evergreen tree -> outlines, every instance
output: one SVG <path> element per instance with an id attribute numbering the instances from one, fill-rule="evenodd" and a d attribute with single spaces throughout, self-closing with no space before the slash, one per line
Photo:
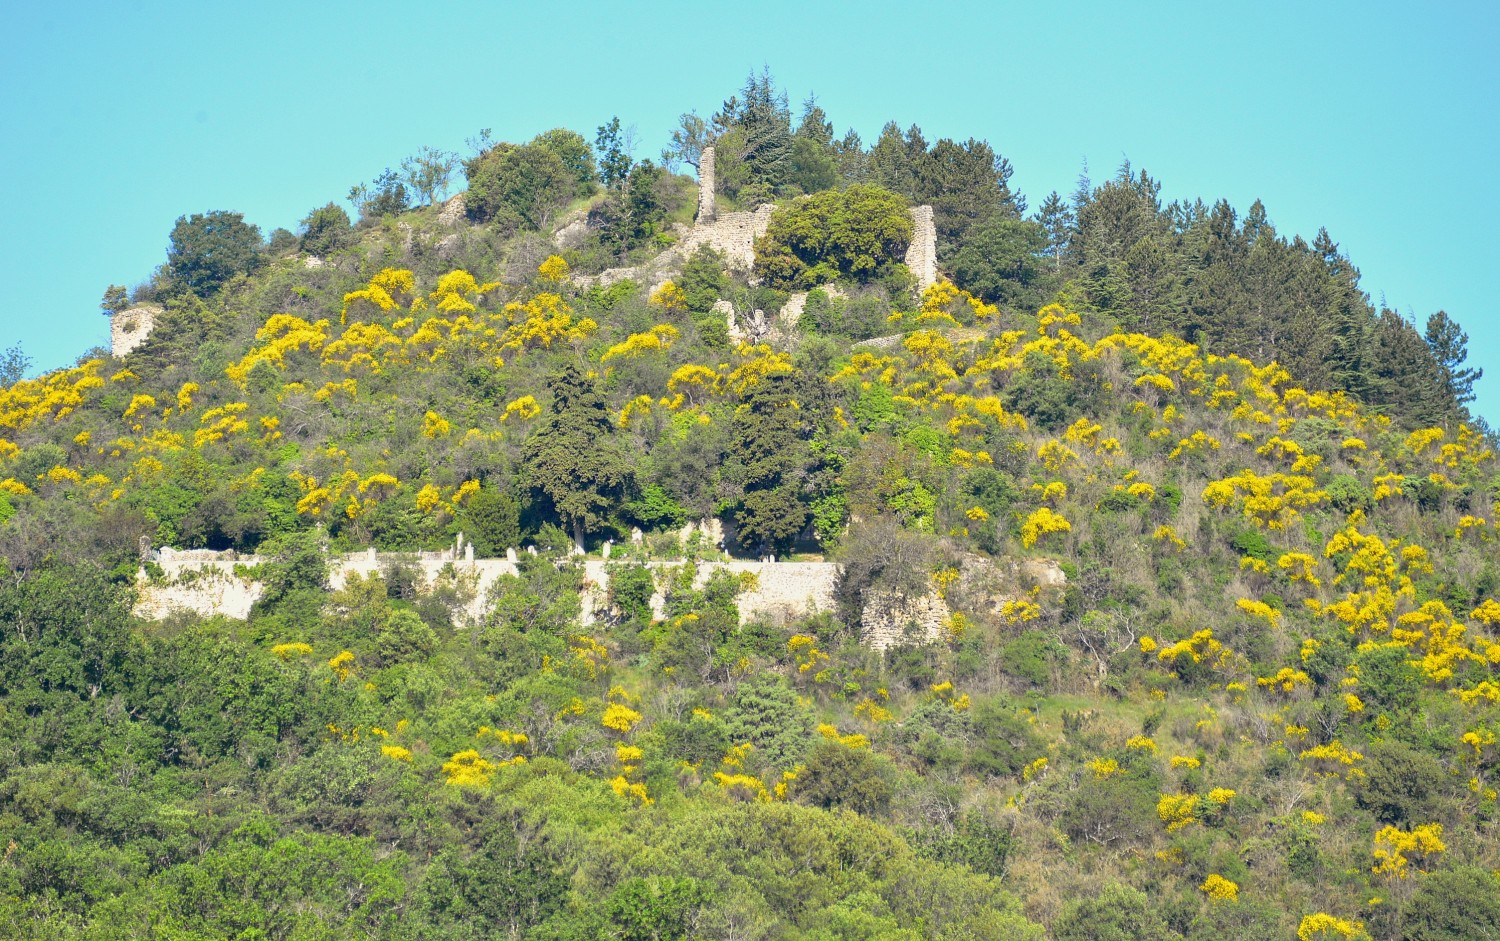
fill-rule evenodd
<path id="1" fill-rule="evenodd" d="M 581 550 L 587 533 L 598 528 L 623 499 L 633 482 L 632 462 L 614 437 L 610 411 L 604 398 L 576 366 L 570 363 L 548 382 L 554 401 L 550 416 L 531 433 L 522 449 L 523 474 L 534 496 L 543 499 L 571 533 L 575 543 Z"/>
<path id="2" fill-rule="evenodd" d="M 1036 220 L 1042 227 L 1045 235 L 1044 257 L 1050 260 L 1053 272 L 1059 272 L 1064 258 L 1067 254 L 1074 230 L 1076 219 L 1070 206 L 1062 200 L 1058 193 L 1054 190 L 1048 196 L 1037 213 Z"/>
<path id="3" fill-rule="evenodd" d="M 1462 407 L 1474 401 L 1473 384 L 1483 376 L 1483 369 L 1464 366 L 1467 356 L 1468 337 L 1457 321 L 1453 320 L 1445 311 L 1439 310 L 1430 316 L 1427 322 L 1424 338 L 1441 372 L 1444 384 L 1456 405 Z"/>
<path id="4" fill-rule="evenodd" d="M 1371 403 L 1409 427 L 1426 427 L 1444 424 L 1457 419 L 1456 407 L 1440 368 L 1427 344 L 1413 326 L 1394 310 L 1382 309 L 1375 326 L 1372 364 Z"/>
<path id="5" fill-rule="evenodd" d="M 102 297 L 100 305 L 101 312 L 107 317 L 126 309 L 130 306 L 127 290 L 123 285 L 110 284 L 106 289 Z"/>
<path id="6" fill-rule="evenodd" d="M 730 432 L 733 472 L 743 490 L 736 518 L 741 546 L 754 547 L 759 554 L 787 550 L 806 525 L 809 513 L 800 496 L 807 463 L 807 437 L 802 407 L 797 401 L 798 377 L 789 370 L 768 375 L 748 391 L 738 409 Z"/>
<path id="7" fill-rule="evenodd" d="M 792 169 L 793 143 L 790 121 L 790 113 L 785 93 L 778 90 L 768 70 L 763 70 L 760 75 L 750 74 L 742 91 L 744 101 L 736 119 L 745 136 L 744 161 L 750 174 L 750 184 L 746 188 L 747 203 L 757 204 L 769 201 L 789 179 Z"/>
<path id="8" fill-rule="evenodd" d="M 172 280 L 183 288 L 201 296 L 211 293 L 235 275 L 252 271 L 260 265 L 261 233 L 257 226 L 245 223 L 242 213 L 219 211 L 178 218 L 171 234 L 166 266 Z"/>
<path id="9" fill-rule="evenodd" d="M 839 178 L 832 135 L 832 127 L 823 111 L 811 95 L 805 103 L 801 121 L 794 135 L 789 182 L 809 194 L 832 188 Z"/>

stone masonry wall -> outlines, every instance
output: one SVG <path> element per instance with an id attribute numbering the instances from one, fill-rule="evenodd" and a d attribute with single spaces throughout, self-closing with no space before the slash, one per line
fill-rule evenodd
<path id="1" fill-rule="evenodd" d="M 913 238 L 908 248 L 904 262 L 918 281 L 918 290 L 923 291 L 935 284 L 937 279 L 936 258 L 936 234 L 932 206 L 919 206 L 913 208 L 911 212 L 914 225 Z"/>
<path id="2" fill-rule="evenodd" d="M 936 594 L 929 594 L 924 597 L 912 598 L 887 590 L 873 589 L 866 593 L 861 619 L 861 640 L 878 651 L 905 644 L 920 644 L 941 639 L 951 612 L 946 602 Z"/>
<path id="3" fill-rule="evenodd" d="M 716 212 L 715 148 L 711 146 L 704 148 L 700 156 L 698 168 L 699 189 L 696 222 L 700 224 L 711 223 L 715 220 Z"/>
<path id="4" fill-rule="evenodd" d="M 253 555 L 235 559 L 227 553 L 166 551 L 158 561 L 165 577 L 157 581 L 139 580 L 135 613 L 147 619 L 159 619 L 178 609 L 206 617 L 218 615 L 244 620 L 264 590 L 260 582 L 235 573 L 236 566 L 254 566 L 266 561 Z M 812 613 L 831 610 L 840 567 L 829 563 L 770 563 L 733 561 L 698 563 L 695 582 L 700 588 L 717 571 L 754 576 L 754 585 L 738 597 L 742 618 L 784 622 Z M 507 559 L 457 559 L 446 553 L 424 553 L 416 556 L 359 553 L 331 559 L 329 584 L 333 591 L 341 590 L 353 574 L 368 577 L 394 561 L 413 566 L 421 572 L 424 584 L 430 587 L 448 566 L 459 579 L 472 579 L 476 596 L 465 613 L 475 623 L 483 616 L 486 595 L 499 576 L 519 574 L 518 564 Z M 589 559 L 583 563 L 584 590 L 582 620 L 588 626 L 608 612 L 609 562 Z M 666 601 L 659 591 L 652 598 L 653 611 L 660 617 Z M 652 569 L 675 567 L 681 563 L 651 562 Z"/>
<path id="5" fill-rule="evenodd" d="M 143 342 L 153 329 L 155 320 L 164 311 L 161 307 L 150 305 L 140 305 L 113 314 L 110 319 L 111 345 L 111 355 L 120 359 L 135 349 Z"/>
<path id="6" fill-rule="evenodd" d="M 142 618 L 159 619 L 181 609 L 205 617 L 246 618 L 264 588 L 259 582 L 235 573 L 236 565 L 253 566 L 266 560 L 256 557 L 235 558 L 232 553 L 161 551 L 158 562 L 166 577 L 156 580 L 138 579 L 135 613 Z M 836 563 L 718 561 L 696 563 L 695 584 L 701 588 L 716 571 L 753 576 L 752 585 L 738 597 L 742 621 L 763 620 L 782 625 L 808 615 L 834 610 L 842 567 Z M 330 588 L 340 591 L 352 575 L 370 576 L 394 561 L 416 567 L 429 587 L 447 570 L 474 589 L 474 597 L 464 613 L 471 624 L 482 620 L 489 590 L 500 576 L 519 574 L 518 562 L 507 559 L 467 559 L 451 551 L 386 556 L 370 551 L 330 559 Z M 934 593 L 916 599 L 878 589 L 867 592 L 860 625 L 862 640 L 876 651 L 907 643 L 922 643 L 941 639 L 951 612 L 948 603 Z M 968 584 L 971 601 L 998 614 L 1004 601 L 1029 595 L 1033 589 L 1058 593 L 1066 580 L 1056 563 L 1046 559 L 972 565 L 959 585 Z M 594 558 L 583 562 L 582 624 L 588 626 L 609 615 L 609 565 L 618 564 Z M 659 589 L 650 600 L 656 617 L 664 614 L 665 600 Z M 657 572 L 685 564 L 680 562 L 647 562 Z"/>

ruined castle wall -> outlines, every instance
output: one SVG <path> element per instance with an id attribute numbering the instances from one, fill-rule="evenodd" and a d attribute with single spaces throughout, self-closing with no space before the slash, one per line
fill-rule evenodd
<path id="1" fill-rule="evenodd" d="M 120 359 L 141 345 L 153 329 L 156 318 L 164 312 L 161 307 L 150 305 L 141 305 L 115 313 L 110 318 L 111 344 L 111 355 Z"/>
<path id="2" fill-rule="evenodd" d="M 136 615 L 157 620 L 178 609 L 207 617 L 215 615 L 244 619 L 265 590 L 260 582 L 235 573 L 236 566 L 252 567 L 267 560 L 253 555 L 236 559 L 229 553 L 201 552 L 168 552 L 158 562 L 166 577 L 154 581 L 142 580 L 137 585 Z M 714 562 L 698 563 L 694 584 L 701 588 L 717 570 L 754 576 L 752 587 L 741 594 L 739 603 L 743 619 L 782 622 L 835 607 L 834 594 L 841 567 L 831 563 Z M 329 585 L 334 592 L 346 587 L 352 575 L 368 577 L 394 561 L 417 568 L 426 587 L 435 583 L 447 566 L 459 579 L 468 581 L 475 595 L 466 612 L 472 622 L 481 619 L 489 589 L 501 576 L 519 574 L 518 564 L 505 559 L 462 560 L 438 552 L 420 556 L 359 553 L 331 559 Z M 588 625 L 608 614 L 609 566 L 614 563 L 593 559 L 584 561 L 583 624 Z M 666 608 L 663 594 L 658 590 L 651 599 L 654 612 L 660 617 Z M 652 562 L 648 566 L 659 571 L 682 563 Z"/>
<path id="3" fill-rule="evenodd" d="M 932 206 L 918 206 L 911 210 L 914 232 L 904 260 L 906 265 L 917 279 L 919 291 L 923 291 L 935 284 L 937 279 L 937 267 L 936 233 Z"/>
<path id="4" fill-rule="evenodd" d="M 878 651 L 905 644 L 921 644 L 941 639 L 951 611 L 945 601 L 934 593 L 918 598 L 910 598 L 892 591 L 873 589 L 866 593 L 861 619 L 861 640 Z"/>
<path id="5" fill-rule="evenodd" d="M 158 561 L 165 578 L 138 581 L 135 613 L 142 618 L 159 619 L 175 611 L 188 611 L 203 617 L 220 615 L 244 620 L 264 591 L 262 583 L 236 572 L 236 566 L 255 566 L 267 560 L 253 556 L 237 558 L 232 553 L 163 551 Z M 742 620 L 784 624 L 810 615 L 835 610 L 842 567 L 834 562 L 793 562 L 710 561 L 696 563 L 695 586 L 702 588 L 717 571 L 752 577 L 738 600 Z M 464 613 L 471 624 L 482 620 L 489 591 L 501 576 L 519 574 L 518 564 L 508 559 L 462 559 L 450 551 L 404 555 L 360 553 L 330 559 L 330 589 L 342 590 L 353 575 L 370 576 L 393 562 L 417 568 L 426 587 L 450 573 L 474 592 Z M 948 604 L 934 593 L 917 599 L 878 589 L 867 592 L 860 625 L 863 642 L 877 650 L 908 643 L 922 643 L 942 639 L 951 612 Z M 1066 579 L 1055 563 L 1043 559 L 1009 563 L 1000 583 L 971 586 L 997 613 L 1003 601 L 1028 594 L 1031 586 L 1058 591 Z M 609 616 L 609 565 L 620 563 L 591 558 L 583 562 L 582 624 L 587 626 Z M 657 575 L 658 587 L 650 602 L 657 618 L 664 615 L 665 599 L 660 589 L 667 569 L 678 568 L 683 562 L 648 562 Z"/>
<path id="6" fill-rule="evenodd" d="M 723 254 L 730 270 L 748 272 L 754 265 L 754 241 L 767 232 L 774 209 L 773 205 L 763 205 L 751 212 L 728 213 L 709 224 L 696 226 L 670 250 L 674 262 L 680 265 L 700 246 L 706 245 Z"/>
<path id="7" fill-rule="evenodd" d="M 710 146 L 704 148 L 700 156 L 698 171 L 699 187 L 696 220 L 698 224 L 712 223 L 716 216 L 715 148 Z"/>

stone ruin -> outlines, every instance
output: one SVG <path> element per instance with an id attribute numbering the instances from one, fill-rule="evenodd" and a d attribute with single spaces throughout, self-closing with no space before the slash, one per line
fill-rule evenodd
<path id="1" fill-rule="evenodd" d="M 753 269 L 755 241 L 768 230 L 774 206 L 769 204 L 747 211 L 718 214 L 716 203 L 715 149 L 708 145 L 700 154 L 697 210 L 693 227 L 684 232 L 676 243 L 652 261 L 637 267 L 609 269 L 596 276 L 575 278 L 580 287 L 607 286 L 627 279 L 645 282 L 653 292 L 672 276 L 700 246 L 707 246 L 724 256 L 726 267 L 731 271 L 745 275 Z M 937 282 L 936 237 L 932 207 L 919 205 L 911 210 L 915 233 L 903 260 L 916 278 L 918 290 L 923 291 Z"/>
<path id="2" fill-rule="evenodd" d="M 1068 580 L 1058 564 L 1050 559 L 991 559 L 970 555 L 960 562 L 960 575 L 945 597 L 931 590 L 916 596 L 876 587 L 864 592 L 859 626 L 862 643 L 875 650 L 944 640 L 950 627 L 954 600 L 971 612 L 1003 617 L 1005 602 L 1023 598 L 1039 598 L 1049 605 L 1058 604 Z M 244 619 L 264 590 L 255 568 L 269 560 L 232 551 L 152 549 L 143 546 L 144 560 L 154 563 L 158 576 L 150 578 L 143 567 L 136 584 L 135 614 L 147 619 L 161 619 L 175 610 Z M 839 563 L 729 559 L 693 562 L 686 559 L 645 561 L 644 565 L 659 575 L 688 563 L 694 567 L 694 584 L 701 588 L 716 571 L 754 577 L 738 600 L 742 623 L 760 619 L 783 625 L 808 616 L 836 610 L 843 568 Z M 452 546 L 442 551 L 386 554 L 371 550 L 328 557 L 330 590 L 341 590 L 354 575 L 370 576 L 395 563 L 415 569 L 428 587 L 446 576 L 461 580 L 474 590 L 462 614 L 472 624 L 484 618 L 486 594 L 500 577 L 518 574 L 521 550 L 507 549 L 503 558 L 476 558 L 471 544 L 460 535 Z M 585 590 L 580 622 L 586 626 L 612 616 L 611 561 L 606 557 L 580 559 Z M 687 524 L 678 535 L 685 543 L 696 535 L 709 546 L 721 546 L 727 535 L 720 521 L 712 519 Z M 651 601 L 654 617 L 665 616 L 664 578 L 659 578 Z M 535 556 L 535 545 L 523 550 Z"/>
<path id="3" fill-rule="evenodd" d="M 716 216 L 715 151 L 714 147 L 710 146 L 703 149 L 698 166 L 699 180 L 698 205 L 695 222 L 700 225 L 714 223 Z"/>
<path id="4" fill-rule="evenodd" d="M 919 291 L 924 291 L 935 284 L 937 280 L 936 257 L 936 233 L 932 206 L 919 206 L 913 208 L 911 212 L 914 228 L 913 237 L 905 255 L 904 262 L 917 280 Z"/>
<path id="5" fill-rule="evenodd" d="M 111 341 L 110 346 L 112 357 L 122 358 L 142 344 L 153 329 L 156 318 L 164 312 L 163 308 L 153 305 L 139 305 L 112 314 L 110 318 Z"/>

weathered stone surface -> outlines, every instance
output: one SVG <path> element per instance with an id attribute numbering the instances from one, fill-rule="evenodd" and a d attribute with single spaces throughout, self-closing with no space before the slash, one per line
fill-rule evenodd
<path id="1" fill-rule="evenodd" d="M 725 255 L 726 267 L 733 271 L 748 272 L 754 265 L 754 241 L 767 232 L 774 206 L 763 205 L 751 212 L 728 213 L 709 224 L 696 226 L 688 235 L 673 246 L 667 254 L 675 256 L 674 261 L 679 264 L 687 259 L 701 246 L 705 245 Z"/>
<path id="2" fill-rule="evenodd" d="M 905 644 L 923 644 L 941 639 L 951 612 L 946 602 L 934 592 L 920 598 L 911 598 L 891 590 L 873 589 L 865 593 L 861 622 L 861 638 L 863 643 L 879 651 Z"/>
<path id="3" fill-rule="evenodd" d="M 206 617 L 216 614 L 245 619 L 264 589 L 260 582 L 236 571 L 236 565 L 255 567 L 267 559 L 206 550 L 178 551 L 163 549 L 154 554 L 165 577 L 151 581 L 142 574 L 136 586 L 136 614 L 155 620 L 181 609 Z M 709 562 L 653 561 L 645 564 L 656 573 L 692 563 L 695 583 L 701 588 L 716 571 L 747 577 L 748 585 L 738 599 L 742 621 L 767 620 L 780 625 L 812 614 L 835 610 L 842 565 L 823 562 L 716 561 Z M 463 615 L 475 624 L 483 617 L 487 592 L 500 576 L 518 574 L 517 553 L 513 548 L 501 559 L 472 559 L 469 544 L 440 551 L 387 555 L 370 551 L 330 558 L 330 589 L 341 590 L 355 573 L 364 576 L 379 573 L 386 564 L 398 562 L 419 571 L 424 586 L 431 586 L 448 570 L 475 592 Z M 889 590 L 874 589 L 866 593 L 860 626 L 863 642 L 879 650 L 906 643 L 924 643 L 942 639 L 951 613 L 949 604 L 935 593 L 913 599 Z M 1057 590 L 1066 581 L 1060 569 L 1050 560 L 994 561 L 977 557 L 965 561 L 958 588 L 970 598 L 964 609 L 998 612 L 1004 601 L 1029 595 L 1032 585 Z M 582 622 L 587 625 L 609 616 L 610 563 L 600 559 L 582 560 L 584 583 Z M 726 536 L 711 523 L 686 527 L 717 542 Z M 664 616 L 665 598 L 659 589 L 650 602 L 656 617 Z"/>
<path id="4" fill-rule="evenodd" d="M 442 204 L 437 217 L 439 223 L 445 225 L 454 225 L 464 222 L 466 218 L 465 193 L 459 193 L 452 197 Z"/>
<path id="5" fill-rule="evenodd" d="M 628 279 L 647 284 L 658 284 L 678 274 L 686 260 L 701 246 L 706 245 L 723 254 L 727 269 L 745 274 L 753 268 L 755 239 L 766 233 L 774 207 L 767 205 L 750 212 L 727 213 L 713 222 L 695 226 L 675 244 L 646 264 L 634 267 L 608 269 L 598 275 L 576 277 L 573 282 L 584 289 L 595 285 L 603 287 Z"/>
<path id="6" fill-rule="evenodd" d="M 120 359 L 141 345 L 154 327 L 156 318 L 163 313 L 163 308 L 153 305 L 139 305 L 114 314 L 110 317 L 111 339 L 111 354 Z"/>
<path id="7" fill-rule="evenodd" d="M 913 237 L 906 254 L 905 263 L 917 280 L 919 292 L 935 284 L 937 279 L 936 258 L 936 235 L 933 211 L 932 206 L 919 206 L 913 208 L 911 212 L 914 228 Z"/>
<path id="8" fill-rule="evenodd" d="M 707 146 L 701 153 L 698 169 L 699 185 L 696 221 L 700 224 L 712 223 L 715 219 L 716 209 L 715 151 L 713 146 Z"/>
<path id="9" fill-rule="evenodd" d="M 555 245 L 562 250 L 574 250 L 582 247 L 587 236 L 589 229 L 586 218 L 579 218 L 566 222 L 554 235 L 553 240 Z"/>

